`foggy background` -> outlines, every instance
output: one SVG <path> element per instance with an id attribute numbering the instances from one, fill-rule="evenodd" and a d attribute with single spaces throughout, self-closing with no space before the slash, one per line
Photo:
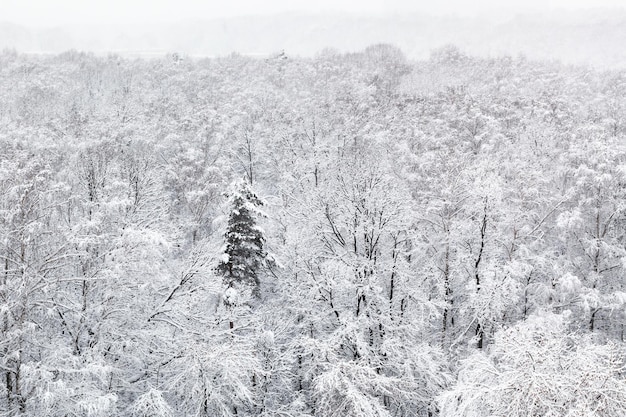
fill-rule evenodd
<path id="1" fill-rule="evenodd" d="M 280 0 L 223 2 L 192 0 L 78 1 L 0 0 L 0 47 L 28 53 L 56 53 L 71 49 L 91 51 L 98 54 L 113 52 L 123 55 L 149 57 L 175 52 L 196 56 L 226 55 L 235 52 L 252 55 L 268 55 L 282 50 L 291 55 L 312 56 L 329 47 L 341 52 L 356 51 L 376 43 L 391 43 L 400 47 L 410 59 L 428 58 L 430 50 L 453 43 L 466 53 L 482 56 L 524 55 L 531 59 L 557 59 L 564 62 L 609 68 L 624 67 L 626 61 L 626 13 L 623 0 L 599 0 L 507 1 L 505 5 L 495 0 L 470 1 L 454 0 L 437 3 L 420 1 L 338 1 L 324 0 L 305 2 Z"/>

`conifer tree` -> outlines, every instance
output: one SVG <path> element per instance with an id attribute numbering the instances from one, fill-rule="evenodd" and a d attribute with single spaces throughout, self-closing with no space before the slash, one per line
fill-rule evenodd
<path id="1" fill-rule="evenodd" d="M 262 229 L 257 226 L 256 219 L 265 215 L 259 208 L 264 204 L 255 193 L 248 182 L 241 180 L 234 185 L 229 195 L 231 209 L 225 236 L 226 244 L 222 258 L 219 263 L 217 269 L 223 275 L 225 284 L 228 289 L 242 286 L 250 288 L 252 293 L 258 296 L 260 283 L 258 275 L 260 268 L 264 265 L 267 255 L 264 249 L 265 238 Z"/>

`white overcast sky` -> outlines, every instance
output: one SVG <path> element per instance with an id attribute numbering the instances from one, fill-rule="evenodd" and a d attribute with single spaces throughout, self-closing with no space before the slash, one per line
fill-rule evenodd
<path id="1" fill-rule="evenodd" d="M 374 14 L 391 13 L 422 12 L 434 14 L 443 14 L 474 15 L 496 9 L 503 11 L 531 11 L 557 9 L 569 10 L 594 7 L 625 8 L 626 0 L 373 0 L 172 0 L 0 0 L 0 20 L 30 26 L 51 26 L 71 24 L 116 23 L 157 23 L 182 21 L 192 19 L 208 19 L 242 15 L 271 14 L 283 12 L 334 12 Z"/>

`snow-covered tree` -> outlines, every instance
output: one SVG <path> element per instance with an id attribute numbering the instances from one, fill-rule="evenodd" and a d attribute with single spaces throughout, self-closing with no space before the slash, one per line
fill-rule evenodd
<path id="1" fill-rule="evenodd" d="M 567 329 L 572 315 L 567 312 L 560 315 L 548 313 L 531 317 L 517 325 L 497 333 L 489 353 L 478 352 L 463 360 L 456 385 L 439 397 L 442 417 L 453 417 L 508 416 L 512 417 L 533 416 L 613 416 L 626 414 L 626 382 L 623 378 L 624 357 L 619 346 L 614 343 L 598 344 L 589 336 L 573 333 Z"/>
<path id="2" fill-rule="evenodd" d="M 261 210 L 263 203 L 246 180 L 240 180 L 233 186 L 229 196 L 229 202 L 230 210 L 227 228 L 225 235 L 226 243 L 222 257 L 217 267 L 218 271 L 223 275 L 226 288 L 225 300 L 227 304 L 231 303 L 233 294 L 230 290 L 236 287 L 251 290 L 253 294 L 258 295 L 260 290 L 260 280 L 259 275 L 268 258 L 264 248 L 265 238 L 263 230 L 257 225 L 257 219 L 265 214 Z"/>

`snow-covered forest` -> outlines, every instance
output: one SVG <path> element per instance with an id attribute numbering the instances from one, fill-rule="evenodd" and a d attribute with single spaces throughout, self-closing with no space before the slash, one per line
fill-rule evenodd
<path id="1" fill-rule="evenodd" d="M 175 55 L 145 60 L 69 52 L 53 56 L 34 56 L 5 51 L 0 60 L 0 416 L 135 416 L 427 417 L 626 416 L 626 70 L 604 71 L 513 57 L 476 58 L 451 46 L 435 50 L 427 60 L 410 61 L 393 45 L 374 45 L 358 53 L 322 52 L 309 59 L 280 53 L 264 58 L 236 55 L 201 60 Z"/>

